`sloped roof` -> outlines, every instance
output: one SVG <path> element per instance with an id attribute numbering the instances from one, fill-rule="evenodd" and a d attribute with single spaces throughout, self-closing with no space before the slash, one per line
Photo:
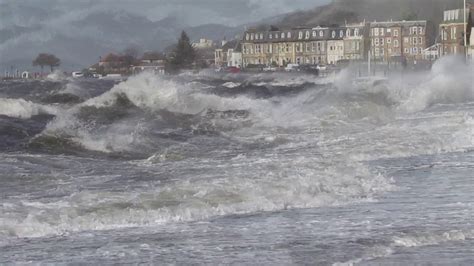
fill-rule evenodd
<path id="1" fill-rule="evenodd" d="M 166 57 L 163 54 L 159 52 L 145 52 L 142 57 L 141 60 L 165 60 Z"/>
<path id="2" fill-rule="evenodd" d="M 122 61 L 121 55 L 120 57 L 119 55 L 112 53 L 110 53 L 108 54 L 100 60 L 103 62 L 117 62 Z"/>
<path id="3" fill-rule="evenodd" d="M 370 25 L 372 27 L 401 27 L 420 26 L 426 26 L 427 22 L 426 20 L 420 20 L 418 21 L 393 21 L 375 22 L 371 22 Z"/>

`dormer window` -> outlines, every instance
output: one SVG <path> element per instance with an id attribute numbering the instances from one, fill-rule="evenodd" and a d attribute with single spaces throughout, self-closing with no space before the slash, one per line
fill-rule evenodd
<path id="1" fill-rule="evenodd" d="M 302 39 L 303 37 L 303 32 L 300 31 L 298 34 L 298 39 Z"/>
<path id="2" fill-rule="evenodd" d="M 313 38 L 317 37 L 317 32 L 315 31 L 312 32 L 312 36 Z"/>
<path id="3" fill-rule="evenodd" d="M 352 36 L 351 35 L 349 28 L 346 32 L 346 36 L 348 37 Z"/>
<path id="4" fill-rule="evenodd" d="M 306 39 L 309 39 L 310 35 L 310 32 L 308 31 L 306 31 L 305 36 Z"/>
<path id="5" fill-rule="evenodd" d="M 335 38 L 336 36 L 336 32 L 334 31 L 332 31 L 332 38 Z"/>
<path id="6" fill-rule="evenodd" d="M 253 40 L 254 40 L 254 33 L 251 33 L 251 35 L 250 39 Z"/>
<path id="7" fill-rule="evenodd" d="M 263 33 L 260 33 L 260 39 L 263 39 Z"/>
<path id="8" fill-rule="evenodd" d="M 344 32 L 341 30 L 339 34 L 339 38 L 340 36 L 341 38 L 344 36 Z"/>
<path id="9" fill-rule="evenodd" d="M 355 29 L 354 33 L 354 37 L 355 35 L 357 37 L 359 34 L 359 29 Z"/>
<path id="10" fill-rule="evenodd" d="M 258 34 L 259 33 L 255 34 L 255 40 L 258 40 L 259 36 Z"/>
<path id="11" fill-rule="evenodd" d="M 284 39 L 285 37 L 285 33 L 283 31 L 281 34 L 281 38 Z"/>
<path id="12" fill-rule="evenodd" d="M 291 32 L 287 32 L 287 38 L 291 38 Z"/>
<path id="13" fill-rule="evenodd" d="M 322 37 L 324 36 L 324 31 L 320 30 L 322 31 L 319 31 L 319 36 Z"/>
<path id="14" fill-rule="evenodd" d="M 247 32 L 246 36 L 246 40 L 249 40 L 250 38 L 249 34 Z"/>
<path id="15" fill-rule="evenodd" d="M 275 33 L 275 39 L 278 39 L 279 35 L 278 33 Z"/>
<path id="16" fill-rule="evenodd" d="M 273 35 L 271 33 L 268 35 L 269 39 L 272 39 Z"/>

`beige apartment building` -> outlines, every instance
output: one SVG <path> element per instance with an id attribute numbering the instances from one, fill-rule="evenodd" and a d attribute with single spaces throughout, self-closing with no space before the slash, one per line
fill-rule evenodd
<path id="1" fill-rule="evenodd" d="M 285 30 L 273 29 L 266 31 L 260 31 L 253 29 L 246 31 L 242 42 L 242 56 L 243 66 L 254 65 L 265 65 L 284 66 L 288 64 L 337 64 L 338 61 L 346 59 L 352 60 L 365 59 L 368 49 L 367 36 L 368 38 L 368 24 L 362 23 L 340 27 L 330 27 L 296 28 Z"/>
<path id="2" fill-rule="evenodd" d="M 367 54 L 369 50 L 370 46 L 369 39 L 369 32 L 370 28 L 368 23 L 362 22 L 364 23 L 352 24 L 346 25 L 346 33 L 344 39 L 344 59 L 349 60 L 362 60 L 367 58 Z"/>
<path id="3" fill-rule="evenodd" d="M 386 61 L 399 60 L 401 57 L 408 61 L 412 61 L 421 60 L 423 57 L 422 52 L 428 47 L 427 28 L 427 21 L 388 21 L 386 22 L 371 22 L 370 28 L 371 56 L 376 60 Z"/>

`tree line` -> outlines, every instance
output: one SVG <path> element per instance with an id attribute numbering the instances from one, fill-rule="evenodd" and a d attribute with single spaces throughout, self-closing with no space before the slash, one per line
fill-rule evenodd
<path id="1" fill-rule="evenodd" d="M 182 69 L 191 69 L 197 67 L 201 67 L 196 63 L 199 58 L 199 55 L 194 48 L 188 36 L 185 31 L 182 31 L 177 43 L 165 59 L 165 65 L 168 72 L 176 72 Z M 128 67 L 138 63 L 138 57 L 139 53 L 137 48 L 132 47 L 125 49 L 120 55 L 112 54 L 106 55 L 112 60 L 120 63 L 120 67 Z M 53 54 L 45 53 L 40 53 L 32 62 L 32 66 L 39 66 L 42 73 L 45 66 L 49 66 L 52 73 L 56 67 L 60 66 L 61 60 Z M 149 52 L 156 55 L 161 53 L 156 52 Z"/>

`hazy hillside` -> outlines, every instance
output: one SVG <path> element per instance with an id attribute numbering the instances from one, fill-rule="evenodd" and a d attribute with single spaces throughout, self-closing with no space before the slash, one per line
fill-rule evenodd
<path id="1" fill-rule="evenodd" d="M 158 21 L 151 21 L 144 17 L 135 15 L 122 10 L 98 10 L 85 15 L 79 14 L 75 17 L 63 17 L 37 10 L 25 9 L 25 16 L 32 14 L 41 14 L 30 21 L 5 18 L 0 25 L 0 71 L 8 70 L 12 67 L 22 69 L 32 69 L 31 62 L 38 53 L 45 52 L 56 54 L 62 61 L 62 68 L 69 70 L 78 69 L 96 62 L 101 55 L 110 52 L 119 52 L 130 46 L 139 47 L 142 51 L 151 50 L 161 50 L 175 42 L 184 28 L 192 39 L 196 40 L 202 37 L 214 39 L 219 39 L 224 37 L 231 38 L 243 31 L 243 26 L 237 27 L 231 27 L 214 24 L 210 24 L 193 27 L 186 25 L 178 18 L 171 16 Z M 17 9 L 20 14 L 23 9 Z"/>
<path id="2" fill-rule="evenodd" d="M 330 4 L 307 11 L 303 11 L 289 14 L 281 21 L 280 25 L 284 26 L 303 25 L 314 25 L 323 24 L 327 25 L 334 24 L 342 24 L 346 21 L 351 22 L 366 20 L 390 20 L 388 19 L 398 20 L 409 17 L 416 17 L 419 19 L 424 19 L 429 20 L 435 24 L 439 24 L 442 18 L 442 11 L 449 8 L 455 8 L 462 7 L 462 0 L 332 0 L 334 1 Z"/>

